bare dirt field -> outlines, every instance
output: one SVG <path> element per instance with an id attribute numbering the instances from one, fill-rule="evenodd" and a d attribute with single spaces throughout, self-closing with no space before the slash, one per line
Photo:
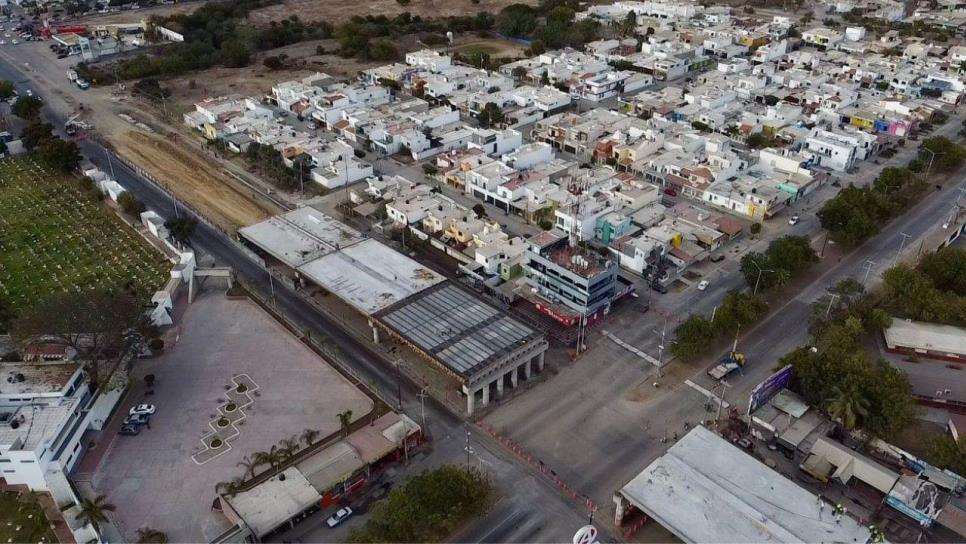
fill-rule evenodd
<path id="1" fill-rule="evenodd" d="M 304 21 L 319 21 L 338 22 L 356 15 L 385 15 L 390 17 L 406 12 L 426 18 L 433 18 L 473 14 L 483 11 L 495 13 L 507 6 L 516 3 L 536 5 L 539 0 L 480 0 L 475 3 L 471 0 L 412 0 L 407 6 L 402 6 L 395 0 L 285 0 L 282 4 L 268 7 L 252 12 L 249 17 L 255 24 L 266 24 L 270 21 L 282 19 L 294 14 Z"/>
<path id="2" fill-rule="evenodd" d="M 207 217 L 229 232 L 233 232 L 239 228 L 267 218 L 271 214 L 225 181 L 226 176 L 212 163 L 205 160 L 205 156 L 186 148 L 184 144 L 173 143 L 163 136 L 129 130 L 117 138 L 112 138 L 120 154 L 137 165 L 162 182 L 182 200 L 189 202 Z"/>

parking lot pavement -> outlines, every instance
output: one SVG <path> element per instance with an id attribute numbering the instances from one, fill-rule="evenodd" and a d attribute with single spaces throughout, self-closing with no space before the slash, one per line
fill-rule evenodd
<path id="1" fill-rule="evenodd" d="M 158 406 L 149 426 L 135 436 L 117 436 L 109 453 L 91 480 L 94 491 L 105 494 L 118 509 L 110 516 L 126 539 L 133 539 L 138 528 L 148 526 L 166 532 L 172 542 L 205 542 L 229 527 L 223 515 L 211 511 L 216 483 L 242 476 L 243 469 L 236 465 L 245 455 L 267 450 L 283 439 L 300 434 L 305 428 L 318 429 L 323 437 L 339 429 L 338 413 L 352 409 L 353 419 L 363 418 L 373 407 L 372 401 L 314 354 L 254 304 L 246 300 L 229 300 L 220 293 L 204 293 L 187 309 L 179 326 L 181 339 L 157 358 L 137 362 L 131 379 L 140 380 L 149 372 L 157 377 L 153 395 L 129 402 L 149 402 Z M 258 386 L 245 418 L 238 423 L 240 434 L 229 442 L 232 449 L 200 466 L 190 456 L 202 448 L 201 438 L 211 431 L 209 422 L 225 399 L 225 388 L 238 374 L 247 374 Z"/>

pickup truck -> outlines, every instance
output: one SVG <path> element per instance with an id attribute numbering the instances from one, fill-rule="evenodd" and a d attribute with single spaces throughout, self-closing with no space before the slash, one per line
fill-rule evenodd
<path id="1" fill-rule="evenodd" d="M 709 369 L 708 374 L 714 379 L 720 381 L 735 371 L 739 371 L 745 364 L 745 358 L 744 354 L 733 350 L 721 358 L 715 367 Z"/>

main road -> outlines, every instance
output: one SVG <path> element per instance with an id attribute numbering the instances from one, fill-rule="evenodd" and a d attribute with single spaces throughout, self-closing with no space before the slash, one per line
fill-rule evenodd
<path id="1" fill-rule="evenodd" d="M 511 542 L 552 542 L 569 541 L 576 530 L 585 523 L 585 514 L 577 503 L 567 500 L 549 483 L 497 442 L 429 397 L 425 403 L 426 424 L 432 440 L 429 453 L 422 462 L 428 467 L 444 463 L 463 463 L 467 456 L 464 448 L 469 442 L 474 464 L 483 466 L 493 478 L 504 497 L 489 515 L 466 533 L 465 540 Z M 112 156 L 109 151 L 91 138 L 77 141 L 83 155 L 105 171 L 113 170 L 115 179 L 149 208 L 166 219 L 178 214 L 196 217 L 199 221 L 192 238 L 193 247 L 213 258 L 218 266 L 227 266 L 265 301 L 271 297 L 272 289 L 267 271 L 248 256 L 230 236 L 214 227 L 177 202 L 173 196 Z M 274 288 L 275 308 L 302 329 L 324 335 L 340 348 L 343 363 L 387 399 L 395 398 L 397 384 L 392 365 L 366 344 L 314 309 L 286 284 L 276 281 Z M 51 87 L 62 83 L 51 81 L 21 63 L 7 49 L 0 52 L 0 78 L 14 82 L 22 94 L 28 88 L 45 101 L 44 116 L 59 132 L 73 107 L 64 98 L 74 92 L 63 78 L 65 88 Z M 420 388 L 404 379 L 401 387 L 404 411 L 417 421 L 421 420 L 421 406 L 417 397 Z M 507 519 L 528 520 L 524 523 L 507 524 Z"/>

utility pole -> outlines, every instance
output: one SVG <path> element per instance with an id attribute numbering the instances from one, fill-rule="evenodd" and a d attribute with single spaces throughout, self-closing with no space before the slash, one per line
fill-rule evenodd
<path id="1" fill-rule="evenodd" d="M 867 260 L 864 265 L 865 273 L 863 281 L 863 286 L 867 285 L 868 278 L 872 269 L 876 263 L 871 260 Z"/>
<path id="2" fill-rule="evenodd" d="M 773 273 L 775 270 L 767 269 L 762 269 L 755 260 L 751 259 L 750 258 L 750 262 L 754 265 L 757 270 L 758 268 L 758 274 L 753 292 L 753 296 L 757 294 L 757 290 L 763 273 L 766 272 Z"/>
<path id="3" fill-rule="evenodd" d="M 665 348 L 666 334 L 668 322 L 667 316 L 665 315 L 664 325 L 659 333 L 655 328 L 654 333 L 659 334 L 661 338 L 661 342 L 658 347 L 659 351 L 658 363 L 657 368 L 658 373 L 658 377 L 663 377 L 662 373 L 663 359 L 663 352 Z"/>
<path id="4" fill-rule="evenodd" d="M 827 320 L 829 316 L 831 308 L 834 302 L 840 296 L 837 294 L 831 293 L 830 296 L 830 300 L 826 311 L 825 318 Z"/>
<path id="5" fill-rule="evenodd" d="M 427 429 L 425 415 L 425 400 L 428 395 L 427 391 L 429 387 L 423 387 L 417 395 L 420 400 L 421 416 L 421 421 L 423 429 L 423 435 L 427 434 Z"/>
<path id="6" fill-rule="evenodd" d="M 891 266 L 895 267 L 901 254 L 901 252 L 907 239 L 911 238 L 911 236 L 903 232 L 899 232 L 902 237 L 900 244 L 895 257 Z"/>
<path id="7" fill-rule="evenodd" d="M 825 237 L 822 247 L 820 252 L 819 257 L 822 258 L 824 257 L 824 252 L 826 248 L 826 246 L 830 243 L 834 245 L 836 243 L 833 241 L 830 242 L 829 238 L 829 234 L 826 230 Z"/>
<path id="8" fill-rule="evenodd" d="M 465 430 L 465 445 L 464 449 L 466 453 L 466 467 L 468 471 L 470 464 L 470 455 L 471 451 L 470 444 L 470 430 Z"/>
<path id="9" fill-rule="evenodd" d="M 397 400 L 397 408 L 398 412 L 402 413 L 401 383 L 400 374 L 400 362 L 397 357 L 394 362 L 396 378 Z"/>

